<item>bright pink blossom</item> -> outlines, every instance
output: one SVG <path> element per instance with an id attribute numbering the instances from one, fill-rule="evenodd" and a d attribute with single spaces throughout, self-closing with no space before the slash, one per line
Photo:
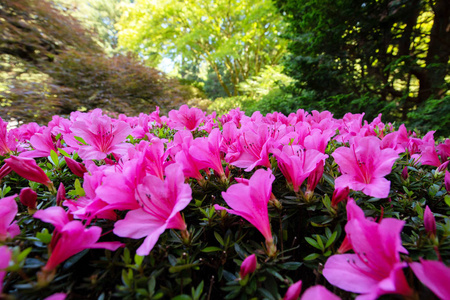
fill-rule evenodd
<path id="1" fill-rule="evenodd" d="M 318 164 L 323 164 L 325 160 L 328 156 L 314 149 L 307 150 L 303 150 L 301 146 L 297 145 L 284 145 L 282 150 L 276 149 L 273 150 L 274 156 L 277 158 L 278 166 L 285 177 L 288 183 L 292 184 L 294 192 L 298 192 L 300 187 L 305 179 L 316 169 Z"/>
<path id="2" fill-rule="evenodd" d="M 50 246 L 51 255 L 47 263 L 43 268 L 44 271 L 49 272 L 57 268 L 58 265 L 70 257 L 86 249 L 101 248 L 113 251 L 124 245 L 118 242 L 97 242 L 101 235 L 102 230 L 100 227 L 94 226 L 87 228 L 79 221 L 70 221 L 65 211 L 60 207 L 51 207 L 45 210 L 40 210 L 35 213 L 34 217 L 42 220 L 42 221 L 50 223 L 55 226 L 55 231 L 53 232 L 52 239 Z"/>
<path id="3" fill-rule="evenodd" d="M 18 212 L 18 207 L 15 198 L 18 196 L 16 195 L 11 196 L 0 199 L 0 241 L 4 241 L 9 238 L 13 238 L 20 233 L 20 229 L 18 225 L 14 221 L 15 217 Z"/>
<path id="4" fill-rule="evenodd" d="M 240 168 L 246 168 L 245 171 L 248 172 L 252 170 L 257 166 L 264 166 L 268 168 L 271 166 L 269 158 L 269 153 L 272 148 L 275 141 L 271 135 L 269 126 L 262 123 L 253 123 L 250 125 L 247 124 L 241 127 L 239 136 L 235 142 L 235 144 L 232 149 L 236 151 L 235 153 L 227 153 L 226 160 L 233 165 Z M 233 129 L 230 133 L 234 131 Z"/>
<path id="5" fill-rule="evenodd" d="M 375 299 L 384 294 L 399 294 L 407 296 L 413 293 L 407 282 L 402 270 L 407 264 L 401 262 L 399 253 L 407 253 L 406 249 L 402 246 L 400 234 L 405 221 L 390 218 L 384 219 L 379 223 L 371 221 L 362 217 L 362 210 L 355 207 L 355 212 L 356 216 L 351 218 L 347 223 L 345 229 L 350 245 L 356 254 L 344 254 L 334 255 L 329 258 L 324 267 L 323 274 L 330 283 L 344 290 L 360 294 L 363 294 L 357 298 L 366 299 Z"/>
<path id="6" fill-rule="evenodd" d="M 219 129 L 215 127 L 211 132 L 208 137 L 204 137 L 198 138 L 193 140 L 190 148 L 189 149 L 189 153 L 194 160 L 198 162 L 202 169 L 205 168 L 212 168 L 219 176 L 224 177 L 224 172 L 222 164 L 220 148 L 221 137 L 221 133 Z"/>
<path id="7" fill-rule="evenodd" d="M 316 285 L 307 289 L 303 294 L 301 298 L 301 300 L 340 300 L 341 298 L 331 292 L 323 286 L 321 285 Z"/>
<path id="8" fill-rule="evenodd" d="M 192 131 L 196 129 L 203 121 L 205 117 L 205 113 L 201 109 L 197 108 L 190 108 L 186 105 L 182 105 L 178 110 L 171 110 L 168 115 L 171 122 L 173 123 L 172 128 L 179 130 L 186 129 Z"/>
<path id="9" fill-rule="evenodd" d="M 139 239 L 145 237 L 143 244 L 138 248 L 136 253 L 141 256 L 148 255 L 156 243 L 160 235 L 167 229 L 172 229 L 186 230 L 186 225 L 180 213 L 189 203 L 192 198 L 192 192 L 190 186 L 184 182 L 184 176 L 181 167 L 177 164 L 173 164 L 166 167 L 165 171 L 166 175 L 165 181 L 153 175 L 149 175 L 143 179 L 143 183 L 137 186 L 136 196 L 141 208 L 129 211 L 124 219 L 115 223 L 114 232 L 117 236 Z"/>
<path id="10" fill-rule="evenodd" d="M 46 157 L 50 155 L 52 150 L 57 153 L 58 151 L 57 147 L 62 148 L 60 142 L 55 142 L 53 137 L 49 128 L 47 128 L 41 133 L 37 133 L 33 135 L 30 139 L 30 144 L 33 146 L 34 150 L 23 152 L 19 155 L 22 157 L 36 158 L 39 157 Z"/>
<path id="11" fill-rule="evenodd" d="M 380 198 L 386 198 L 390 190 L 390 182 L 383 177 L 390 173 L 393 165 L 399 155 L 392 149 L 381 149 L 381 141 L 376 137 L 364 137 L 355 140 L 351 143 L 350 148 L 344 147 L 337 148 L 332 155 L 339 166 L 342 175 L 335 179 L 335 188 L 343 188 L 347 186 L 352 190 L 361 191 L 367 195 Z"/>
<path id="12" fill-rule="evenodd" d="M 270 225 L 268 213 L 268 203 L 270 199 L 272 188 L 272 184 L 275 178 L 270 170 L 258 169 L 249 180 L 247 183 L 239 183 L 230 186 L 226 192 L 222 192 L 222 196 L 225 201 L 232 209 L 227 209 L 228 213 L 240 216 L 245 219 L 258 229 L 266 239 L 266 244 L 271 244 L 273 240 Z M 221 206 L 215 205 L 215 209 L 226 209 Z"/>
<path id="13" fill-rule="evenodd" d="M 5 158 L 5 163 L 15 172 L 22 177 L 31 181 L 41 183 L 49 187 L 52 183 L 43 170 L 37 165 L 36 161 L 32 158 L 16 157 L 18 156 L 12 156 L 6 160 Z"/>
<path id="14" fill-rule="evenodd" d="M 287 291 L 284 297 L 283 296 L 283 300 L 296 300 L 299 298 L 301 291 L 302 285 L 302 281 L 300 280 L 290 286 Z"/>
<path id="15" fill-rule="evenodd" d="M 439 144 L 436 148 L 438 150 L 438 154 L 441 156 L 441 160 L 444 162 L 448 160 L 449 157 L 450 159 L 450 139 L 446 139 L 443 143 Z"/>
<path id="16" fill-rule="evenodd" d="M 425 260 L 421 259 L 420 263 L 414 262 L 409 264 L 412 269 L 421 282 L 425 285 L 438 297 L 443 300 L 450 299 L 450 268 L 443 263 L 439 261 L 435 261 Z"/>
<path id="17" fill-rule="evenodd" d="M 74 122 L 71 128 L 75 136 L 82 138 L 88 145 L 81 145 L 79 149 L 79 156 L 84 160 L 101 159 L 105 159 L 109 153 L 113 153 L 121 155 L 125 154 L 127 149 L 132 145 L 127 143 L 122 143 L 132 131 L 131 127 L 126 123 L 122 121 L 117 121 L 113 123 L 109 117 L 104 116 L 100 116 L 92 119 L 92 124 L 88 124 L 83 121 L 78 121 Z"/>
<path id="18" fill-rule="evenodd" d="M 253 273 L 256 269 L 257 265 L 257 259 L 255 254 L 253 254 L 244 259 L 244 260 L 241 265 L 239 275 L 241 279 L 248 275 L 249 274 Z"/>

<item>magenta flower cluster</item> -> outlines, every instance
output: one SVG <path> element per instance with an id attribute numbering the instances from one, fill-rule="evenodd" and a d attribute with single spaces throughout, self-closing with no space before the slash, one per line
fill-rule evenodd
<path id="1" fill-rule="evenodd" d="M 264 251 L 269 260 L 279 252 L 267 207 L 281 205 L 272 193 L 275 167 L 281 172 L 287 189 L 296 195 L 297 201 L 307 203 L 313 198 L 314 190 L 322 178 L 325 164 L 337 164 L 339 172 L 335 177 L 332 206 L 336 209 L 339 202 L 346 201 L 347 221 L 345 228 L 346 237 L 339 253 L 329 257 L 323 269 L 323 275 L 331 285 L 359 295 L 356 299 L 374 299 L 385 294 L 413 295 L 413 288 L 409 286 L 404 274 L 405 268 L 410 267 L 419 280 L 441 299 L 450 299 L 450 268 L 438 261 L 411 262 L 402 258 L 409 253 L 402 245 L 401 235 L 405 222 L 397 218 L 369 219 L 348 194 L 352 190 L 377 198 L 388 198 L 392 192 L 391 183 L 387 178 L 400 156 L 407 153 L 414 163 L 436 167 L 437 172 L 446 170 L 450 153 L 450 139 L 436 146 L 432 131 L 420 139 L 402 125 L 396 131 L 392 125 L 381 123 L 381 116 L 370 123 L 362 120 L 363 114 L 347 114 L 341 119 L 335 119 L 330 112 L 308 112 L 300 110 L 287 116 L 276 112 L 265 116 L 256 111 L 250 118 L 237 108 L 223 116 L 207 115 L 200 110 L 183 105 L 180 109 L 170 111 L 167 117 L 159 115 L 159 111 L 132 117 L 121 115 L 117 118 L 109 117 L 99 109 L 87 113 L 73 112 L 68 120 L 55 115 L 46 127 L 31 123 L 7 131 L 5 121 L 0 119 L 0 155 L 6 158 L 0 168 L 0 180 L 12 172 L 30 181 L 47 186 L 56 195 L 56 190 L 48 175 L 36 162 L 37 158 L 56 156 L 64 161 L 73 174 L 82 179 L 83 194 L 76 197 L 67 196 L 63 185 L 59 187 L 57 205 L 43 209 L 36 205 L 36 193 L 30 188 L 24 188 L 20 195 L 20 201 L 29 208 L 34 218 L 53 225 L 54 229 L 48 248 L 49 258 L 39 276 L 42 285 L 51 282 L 59 265 L 72 256 L 86 249 L 101 248 L 113 251 L 123 246 L 126 238 L 140 240 L 137 255 L 149 255 L 166 229 L 176 229 L 181 239 L 187 241 L 191 238 L 183 213 L 192 200 L 191 181 L 203 187 L 213 175 L 223 184 L 222 203 L 213 205 L 217 213 L 237 215 L 259 231 L 265 240 Z M 0 199 L 0 245 L 19 236 L 17 194 Z M 101 241 L 102 228 L 90 224 L 99 218 L 114 222 L 115 241 Z M 339 299 L 323 286 L 315 286 L 305 291 L 301 299 Z M 6 246 L 0 246 L 0 291 L 13 252 Z M 242 263 L 240 277 L 247 278 L 257 269 L 257 256 L 251 255 Z M 424 227 L 431 237 L 437 233 L 432 211 L 427 207 L 424 216 Z M 302 291 L 300 280 L 289 288 L 284 299 L 297 299 Z M 157 128 L 174 130 L 170 141 L 155 134 Z M 230 169 L 251 175 L 233 178 Z M 445 188 L 450 189 L 450 174 L 445 171 Z M 330 144 L 338 146 L 330 153 Z"/>

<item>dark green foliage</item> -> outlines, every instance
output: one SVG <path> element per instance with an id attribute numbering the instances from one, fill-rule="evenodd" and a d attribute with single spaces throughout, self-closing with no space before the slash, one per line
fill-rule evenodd
<path id="1" fill-rule="evenodd" d="M 278 0 L 277 3 L 290 25 L 286 35 L 290 39 L 289 48 L 290 53 L 284 61 L 287 74 L 297 80 L 291 93 L 307 108 L 333 111 L 338 118 L 348 112 L 366 112 L 367 117 L 372 118 L 382 112 L 386 120 L 406 122 L 409 116 L 414 116 L 415 123 L 425 123 L 428 117 L 422 114 L 423 110 L 433 112 L 436 102 L 428 99 L 444 100 L 449 91 L 449 83 L 448 79 L 450 47 L 450 31 L 442 29 L 449 27 L 450 5 L 446 0 L 431 1 L 425 0 L 403 1 L 353 1 L 348 0 L 328 1 L 304 0 Z M 448 110 L 436 111 L 438 120 L 449 118 Z M 443 123 L 438 128 L 446 128 Z"/>

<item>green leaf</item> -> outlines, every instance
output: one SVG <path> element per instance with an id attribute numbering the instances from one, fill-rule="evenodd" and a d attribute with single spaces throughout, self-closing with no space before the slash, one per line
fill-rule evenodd
<path id="1" fill-rule="evenodd" d="M 79 179 L 76 179 L 74 183 L 74 187 L 76 192 L 78 196 L 82 197 L 85 196 L 85 192 L 83 188 L 81 186 Z"/>
<path id="2" fill-rule="evenodd" d="M 325 247 L 326 248 L 328 248 L 335 240 L 337 236 L 337 231 L 333 232 L 331 236 L 327 241 Z"/>
<path id="3" fill-rule="evenodd" d="M 47 228 L 43 228 L 41 232 L 37 232 L 36 235 L 36 236 L 41 242 L 45 244 L 49 244 L 51 242 L 52 236 L 49 232 Z"/>
<path id="4" fill-rule="evenodd" d="M 314 260 L 320 256 L 321 255 L 317 253 L 313 253 L 311 254 L 307 255 L 309 256 L 304 257 L 304 261 Z"/>
<path id="5" fill-rule="evenodd" d="M 136 254 L 135 255 L 134 259 L 136 266 L 141 266 L 142 263 L 144 259 L 144 256 L 140 256 Z"/>
<path id="6" fill-rule="evenodd" d="M 317 249 L 322 250 L 322 249 L 316 241 L 316 240 L 313 239 L 309 237 L 305 237 L 305 240 L 312 246 Z"/>
<path id="7" fill-rule="evenodd" d="M 198 300 L 200 297 L 203 291 L 204 285 L 204 281 L 202 280 L 198 287 L 194 290 L 196 291 L 193 290 L 192 297 L 194 300 Z"/>
<path id="8" fill-rule="evenodd" d="M 282 269 L 291 270 L 296 270 L 304 263 L 298 262 L 287 262 L 279 265 Z"/>
<path id="9" fill-rule="evenodd" d="M 67 152 L 60 148 L 58 148 L 58 152 L 64 156 L 69 157 L 70 157 L 70 156 Z"/>
<path id="10" fill-rule="evenodd" d="M 324 251 L 324 245 L 321 237 L 317 234 L 316 235 L 316 239 L 318 244 L 320 248 L 320 250 Z"/>
<path id="11" fill-rule="evenodd" d="M 222 237 L 221 237 L 219 233 L 215 232 L 214 231 L 214 235 L 218 242 L 223 246 L 224 246 L 224 242 Z"/>
<path id="12" fill-rule="evenodd" d="M 201 250 L 203 252 L 211 252 L 222 251 L 224 250 L 218 247 L 212 246 L 208 247 L 207 247 Z"/>
<path id="13" fill-rule="evenodd" d="M 58 167 L 59 166 L 59 162 L 58 155 L 54 150 L 51 150 L 50 153 L 50 160 L 54 166 Z"/>
<path id="14" fill-rule="evenodd" d="M 171 299 L 174 300 L 189 300 L 193 299 L 188 295 L 184 294 L 180 295 L 179 295 Z"/>
<path id="15" fill-rule="evenodd" d="M 76 140 L 82 144 L 87 145 L 89 145 L 84 141 L 85 140 L 80 137 L 76 136 L 74 137 L 75 139 Z"/>
<path id="16" fill-rule="evenodd" d="M 183 270 L 192 268 L 193 267 L 198 265 L 198 263 L 192 263 L 194 264 L 189 264 L 174 266 L 170 267 L 169 270 L 170 273 L 177 273 Z"/>
<path id="17" fill-rule="evenodd" d="M 444 199 L 445 203 L 450 207 L 450 195 L 446 195 Z"/>

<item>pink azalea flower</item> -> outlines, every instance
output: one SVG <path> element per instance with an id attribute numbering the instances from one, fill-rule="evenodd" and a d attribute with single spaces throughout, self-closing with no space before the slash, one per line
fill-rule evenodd
<path id="1" fill-rule="evenodd" d="M 299 298 L 301 291 L 302 285 L 302 281 L 300 280 L 290 286 L 287 291 L 284 297 L 283 296 L 283 300 L 296 300 Z"/>
<path id="2" fill-rule="evenodd" d="M 198 162 L 202 169 L 205 168 L 212 168 L 221 178 L 225 177 L 223 168 L 222 164 L 220 148 L 221 136 L 220 130 L 218 128 L 214 128 L 208 137 L 194 139 L 189 149 L 189 153 L 194 160 Z"/>
<path id="3" fill-rule="evenodd" d="M 258 229 L 265 238 L 268 246 L 269 253 L 273 255 L 275 254 L 276 249 L 269 249 L 269 246 L 274 247 L 273 242 L 268 213 L 268 203 L 270 199 L 272 188 L 272 184 L 275 178 L 270 170 L 258 169 L 253 175 L 248 182 L 231 185 L 226 192 L 222 192 L 222 196 L 225 201 L 232 209 L 227 209 L 218 205 L 213 206 L 218 210 L 223 209 L 227 210 L 228 213 L 240 216 L 245 219 Z"/>
<path id="4" fill-rule="evenodd" d="M 67 200 L 63 202 L 63 205 L 68 207 L 70 212 L 77 218 L 88 220 L 88 222 L 95 218 L 102 218 L 114 220 L 116 219 L 116 214 L 113 210 L 120 208 L 110 204 L 103 200 L 97 190 L 97 188 L 101 187 L 104 179 L 106 180 L 104 184 L 109 184 L 116 188 L 113 196 L 107 199 L 113 199 L 119 202 L 122 198 L 120 197 L 124 194 L 128 195 L 127 191 L 123 189 L 123 185 L 115 178 L 109 178 L 109 180 L 105 179 L 107 170 L 115 168 L 108 166 L 104 166 L 98 167 L 94 165 L 90 168 L 90 173 L 85 173 L 84 177 L 83 188 L 86 196 L 80 197 L 76 200 Z M 133 207 L 137 206 L 132 196 Z M 117 174 L 119 176 L 122 174 L 113 172 L 111 175 Z"/>
<path id="5" fill-rule="evenodd" d="M 406 250 L 402 245 L 400 235 L 404 222 L 399 220 L 390 218 L 384 219 L 379 223 L 373 222 L 360 216 L 351 218 L 345 227 L 346 233 L 355 254 L 341 254 L 331 256 L 327 261 L 324 267 L 323 274 L 330 283 L 344 290 L 360 294 L 363 294 L 357 298 L 366 299 L 375 299 L 384 294 L 398 294 L 408 296 L 413 293 L 407 282 L 402 270 L 407 264 L 400 261 L 400 252 L 408 254 Z"/>
<path id="6" fill-rule="evenodd" d="M 449 284 L 450 280 L 450 268 L 443 263 L 439 261 L 435 261 L 425 260 L 421 259 L 421 263 L 415 262 L 409 264 L 412 269 L 421 282 L 425 285 L 438 297 L 443 300 L 450 299 L 450 288 Z"/>
<path id="7" fill-rule="evenodd" d="M 303 150 L 301 146 L 297 145 L 284 145 L 282 150 L 276 149 L 273 150 L 274 156 L 277 158 L 278 166 L 285 177 L 288 183 L 292 184 L 294 192 L 298 192 L 300 187 L 305 179 L 316 169 L 318 163 L 323 163 L 328 156 L 314 149 L 307 150 Z"/>
<path id="8" fill-rule="evenodd" d="M 349 198 L 349 199 L 346 206 L 347 214 L 347 222 L 352 221 L 350 220 L 355 219 L 364 220 L 365 218 L 364 212 L 362 210 L 355 202 L 352 198 Z M 347 234 L 337 252 L 340 254 L 344 253 L 353 249 L 350 238 Z"/>
<path id="9" fill-rule="evenodd" d="M 253 273 L 256 269 L 257 265 L 257 259 L 255 254 L 253 254 L 244 259 L 244 260 L 241 265 L 239 275 L 241 279 L 248 275 L 249 274 Z"/>
<path id="10" fill-rule="evenodd" d="M 41 183 L 49 187 L 52 183 L 43 170 L 37 165 L 36 161 L 32 158 L 28 158 L 13 156 L 9 158 L 4 160 L 7 165 L 15 172 L 22 177 L 31 181 Z"/>
<path id="11" fill-rule="evenodd" d="M 57 146 L 54 141 L 54 137 L 53 137 L 49 128 L 47 128 L 41 133 L 37 133 L 33 135 L 30 139 L 30 143 L 35 150 L 23 152 L 19 155 L 22 157 L 36 158 L 37 157 L 45 157 L 49 156 L 52 150 L 58 153 Z M 61 148 L 60 142 L 58 147 Z"/>
<path id="12" fill-rule="evenodd" d="M 404 124 L 401 124 L 398 130 L 388 134 L 382 139 L 382 149 L 389 148 L 390 148 L 396 151 L 396 153 L 400 153 L 405 152 L 406 148 L 407 148 L 410 141 L 407 130 Z"/>
<path id="13" fill-rule="evenodd" d="M 376 137 L 365 137 L 354 140 L 351 144 L 350 148 L 344 147 L 339 148 L 332 154 L 342 173 L 335 181 L 335 188 L 343 188 L 347 186 L 351 189 L 362 192 L 372 197 L 385 198 L 388 196 L 390 189 L 390 182 L 383 177 L 390 173 L 393 165 L 399 155 L 392 149 L 381 149 L 381 141 Z"/>
<path id="14" fill-rule="evenodd" d="M 205 113 L 201 109 L 197 108 L 190 108 L 186 105 L 182 105 L 179 110 L 171 110 L 168 115 L 172 123 L 172 128 L 179 130 L 186 129 L 192 131 L 196 129 L 203 121 L 205 117 Z"/>
<path id="15" fill-rule="evenodd" d="M 9 238 L 13 238 L 20 233 L 20 229 L 18 225 L 14 221 L 15 217 L 18 212 L 18 207 L 15 198 L 18 196 L 16 195 L 11 196 L 0 199 L 0 242 L 5 240 Z"/>
<path id="16" fill-rule="evenodd" d="M 139 239 L 145 237 L 143 244 L 138 248 L 136 253 L 141 256 L 148 255 L 156 243 L 160 235 L 167 229 L 172 229 L 186 230 L 186 225 L 180 213 L 189 203 L 192 198 L 190 185 L 184 183 L 184 176 L 181 167 L 177 164 L 173 164 L 166 167 L 165 171 L 166 175 L 165 181 L 153 175 L 149 175 L 144 178 L 143 183 L 137 186 L 136 196 L 141 208 L 129 211 L 124 219 L 115 223 L 114 232 L 117 236 Z"/>
<path id="17" fill-rule="evenodd" d="M 101 248 L 113 251 L 124 245 L 118 242 L 97 242 L 101 235 L 102 230 L 100 227 L 94 226 L 87 228 L 79 221 L 70 221 L 65 211 L 60 207 L 51 207 L 45 210 L 40 210 L 35 213 L 34 217 L 42 220 L 42 221 L 50 223 L 55 226 L 55 230 L 52 236 L 52 240 L 50 246 L 51 254 L 49 259 L 43 269 L 44 272 L 50 272 L 57 268 L 58 265 L 70 257 L 86 249 Z"/>
<path id="18" fill-rule="evenodd" d="M 106 158 L 108 154 L 113 153 L 121 155 L 125 154 L 127 150 L 132 144 L 122 143 L 132 131 L 131 127 L 126 123 L 122 121 L 112 122 L 110 118 L 105 116 L 101 116 L 93 119 L 90 125 L 83 121 L 78 121 L 74 122 L 71 128 L 75 136 L 82 138 L 88 145 L 81 145 L 79 149 L 79 155 L 83 160 L 102 159 Z"/>
<path id="19" fill-rule="evenodd" d="M 437 167 L 441 166 L 441 162 L 436 151 L 436 147 L 435 143 L 434 136 L 435 131 L 430 131 L 420 140 L 417 141 L 419 150 L 420 150 L 420 154 L 415 154 L 410 157 L 418 160 L 421 164 L 425 165 L 429 165 Z"/>
<path id="20" fill-rule="evenodd" d="M 439 144 L 436 148 L 438 150 L 438 154 L 441 156 L 441 160 L 444 162 L 447 161 L 450 156 L 450 139 L 446 139 L 443 143 Z"/>
<path id="21" fill-rule="evenodd" d="M 2 295 L 3 287 L 3 280 L 7 272 L 5 270 L 9 265 L 11 258 L 12 257 L 11 252 L 7 246 L 0 246 L 0 258 L 1 256 L 0 263 L 0 296 Z"/>
<path id="22" fill-rule="evenodd" d="M 117 171 L 106 175 L 105 177 L 101 179 L 102 184 L 96 184 L 95 191 L 90 197 L 99 197 L 104 202 L 108 204 L 105 208 L 99 211 L 128 210 L 133 210 L 141 207 L 136 199 L 136 191 L 139 184 L 141 184 L 143 179 L 146 175 L 146 164 L 144 156 L 142 154 L 140 157 L 124 162 L 122 168 L 121 172 Z"/>
<path id="23" fill-rule="evenodd" d="M 253 123 L 253 126 L 247 125 L 242 127 L 240 137 L 239 135 L 237 150 L 239 151 L 238 155 L 234 154 L 232 161 L 227 154 L 227 161 L 234 166 L 241 168 L 246 168 L 245 171 L 249 172 L 257 166 L 264 166 L 269 169 L 271 166 L 269 158 L 269 151 L 273 148 L 274 140 L 270 135 L 269 127 L 265 124 L 261 123 Z"/>
<path id="24" fill-rule="evenodd" d="M 303 294 L 301 298 L 301 300 L 340 300 L 341 298 L 337 296 L 321 285 L 315 285 L 315 286 L 308 288 Z"/>

